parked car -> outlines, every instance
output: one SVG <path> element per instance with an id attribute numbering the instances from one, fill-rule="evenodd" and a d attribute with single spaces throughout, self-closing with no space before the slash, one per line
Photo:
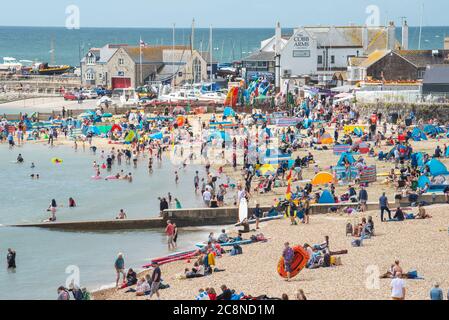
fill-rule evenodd
<path id="1" fill-rule="evenodd" d="M 99 88 L 96 88 L 96 92 L 98 96 L 111 96 L 112 94 L 112 90 L 109 90 L 101 87 L 97 87 Z"/>
<path id="2" fill-rule="evenodd" d="M 97 94 L 96 90 L 91 89 L 89 90 L 84 90 L 80 93 L 87 99 L 96 99 L 98 98 L 98 94 Z"/>
<path id="3" fill-rule="evenodd" d="M 70 92 L 66 92 L 63 97 L 64 97 L 64 100 L 76 101 L 80 99 L 83 100 L 86 98 L 81 94 L 77 92 L 77 93 Z"/>

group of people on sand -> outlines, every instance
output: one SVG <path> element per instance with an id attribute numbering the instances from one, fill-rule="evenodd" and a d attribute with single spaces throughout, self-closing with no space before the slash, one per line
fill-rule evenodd
<path id="1" fill-rule="evenodd" d="M 119 253 L 114 263 L 114 267 L 116 272 L 116 289 L 127 289 L 125 293 L 134 292 L 138 296 L 147 296 L 149 301 L 156 294 L 158 301 L 160 298 L 159 290 L 168 288 L 170 286 L 163 284 L 162 273 L 159 265 L 156 261 L 151 264 L 152 271 L 151 276 L 149 273 L 139 279 L 137 273 L 130 267 L 125 274 L 125 262 L 123 253 Z M 120 278 L 122 278 L 122 282 L 120 282 Z M 135 288 L 131 287 L 135 286 Z"/>

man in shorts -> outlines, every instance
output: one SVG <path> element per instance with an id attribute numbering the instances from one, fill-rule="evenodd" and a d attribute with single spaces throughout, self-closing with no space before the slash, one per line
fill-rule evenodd
<path id="1" fill-rule="evenodd" d="M 173 240 L 175 231 L 175 229 L 173 225 L 170 220 L 167 220 L 167 226 L 165 230 L 166 236 L 167 234 L 167 239 L 168 249 L 171 250 L 175 248 L 175 245 Z"/>

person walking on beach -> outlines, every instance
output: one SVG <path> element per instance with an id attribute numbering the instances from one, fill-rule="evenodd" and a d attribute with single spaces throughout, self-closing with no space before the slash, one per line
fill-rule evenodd
<path id="1" fill-rule="evenodd" d="M 116 260 L 115 261 L 114 265 L 116 272 L 117 277 L 116 278 L 116 286 L 118 289 L 119 285 L 120 275 L 121 273 L 123 276 L 123 282 L 125 282 L 126 275 L 125 272 L 125 265 L 124 258 L 122 253 L 119 253 Z"/>
<path id="2" fill-rule="evenodd" d="M 175 233 L 175 228 L 173 224 L 172 224 L 170 220 L 167 221 L 167 226 L 165 230 L 167 237 L 168 250 L 174 249 L 175 247 L 173 240 Z"/>
<path id="3" fill-rule="evenodd" d="M 153 262 L 155 263 L 152 263 L 153 271 L 151 279 L 152 281 L 151 287 L 151 291 L 148 300 L 149 298 L 150 300 L 155 293 L 157 297 L 159 301 L 160 300 L 159 287 L 160 287 L 161 279 L 161 270 L 157 262 Z"/>
<path id="4" fill-rule="evenodd" d="M 367 192 L 363 186 L 362 186 L 359 192 L 358 200 L 359 200 L 361 207 L 361 211 L 364 212 L 367 210 L 368 193 Z"/>
<path id="5" fill-rule="evenodd" d="M 16 253 L 13 249 L 9 248 L 8 247 L 7 260 L 7 269 L 16 269 Z"/>
<path id="6" fill-rule="evenodd" d="M 384 211 L 386 211 L 390 220 L 392 219 L 391 216 L 391 212 L 388 206 L 388 199 L 385 192 L 384 191 L 382 195 L 379 199 L 379 205 L 381 212 L 381 221 L 384 222 Z"/>
<path id="7" fill-rule="evenodd" d="M 282 256 L 283 256 L 284 260 L 284 267 L 287 274 L 287 282 L 290 281 L 291 268 L 291 264 L 293 261 L 294 256 L 294 252 L 292 248 L 290 246 L 289 242 L 286 242 L 284 245 L 285 248 L 284 248 Z"/>
<path id="8" fill-rule="evenodd" d="M 441 288 L 439 287 L 439 283 L 437 282 L 435 282 L 433 287 L 430 291 L 430 299 L 433 300 L 443 300 L 443 292 Z"/>
<path id="9" fill-rule="evenodd" d="M 404 279 L 402 279 L 402 274 L 401 272 L 397 272 L 394 279 L 391 282 L 391 294 L 392 300 L 405 300 L 406 291 L 405 286 L 406 288 L 406 284 Z"/>
<path id="10" fill-rule="evenodd" d="M 174 229 L 173 240 L 174 248 L 177 248 L 177 244 L 178 232 L 178 228 L 176 224 L 174 222 L 173 225 L 173 231 Z"/>
<path id="11" fill-rule="evenodd" d="M 194 178 L 194 183 L 195 193 L 197 193 L 199 189 L 199 184 L 200 180 L 198 171 L 196 171 Z"/>

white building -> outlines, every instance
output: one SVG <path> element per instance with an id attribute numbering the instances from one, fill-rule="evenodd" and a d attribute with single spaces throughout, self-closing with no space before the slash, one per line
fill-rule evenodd
<path id="1" fill-rule="evenodd" d="M 336 79 L 346 79 L 349 58 L 366 56 L 377 50 L 391 50 L 398 49 L 401 45 L 396 41 L 394 24 L 390 22 L 388 26 L 371 27 L 363 26 L 309 26 L 296 28 L 293 34 L 288 40 L 280 36 L 280 30 L 276 30 L 276 35 L 261 42 L 260 52 L 275 52 L 276 43 L 280 43 L 280 74 L 282 79 L 301 78 L 307 78 L 316 83 L 326 85 L 337 85 Z"/>

